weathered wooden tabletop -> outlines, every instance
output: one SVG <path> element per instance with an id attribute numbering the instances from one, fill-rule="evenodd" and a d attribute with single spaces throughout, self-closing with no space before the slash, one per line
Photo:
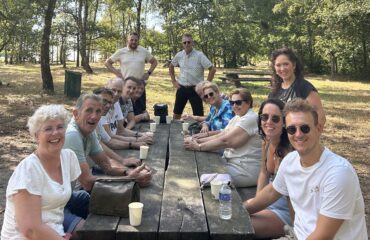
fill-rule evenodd
<path id="1" fill-rule="evenodd" d="M 233 214 L 231 220 L 223 220 L 219 218 L 218 209 L 219 205 L 218 201 L 213 199 L 209 188 L 200 189 L 199 177 L 204 173 L 225 173 L 225 168 L 221 158 L 217 153 L 187 151 L 183 147 L 183 137 L 181 133 L 182 128 L 181 123 L 157 125 L 157 130 L 154 135 L 154 144 L 150 148 L 146 164 L 157 171 L 154 175 L 150 186 L 140 189 L 140 195 L 141 201 L 144 205 L 142 223 L 137 227 L 129 226 L 129 218 L 123 218 L 90 214 L 82 230 L 78 231 L 83 239 L 112 240 L 131 240 L 142 239 L 146 240 L 193 239 L 211 239 L 215 240 L 224 239 L 252 239 L 254 234 L 250 221 L 249 215 L 242 206 L 242 202 L 236 190 L 233 190 L 232 203 Z M 117 152 L 123 156 L 139 156 L 139 150 L 122 150 Z M 141 131 L 149 130 L 148 124 L 139 125 Z M 106 203 L 109 204 L 109 198 Z"/>

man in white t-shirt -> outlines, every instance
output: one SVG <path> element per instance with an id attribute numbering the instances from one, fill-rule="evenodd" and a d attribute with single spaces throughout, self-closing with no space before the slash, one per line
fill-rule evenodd
<path id="1" fill-rule="evenodd" d="M 322 126 L 318 124 L 318 116 L 314 108 L 305 101 L 298 98 L 288 102 L 284 110 L 286 121 L 286 127 L 291 144 L 297 150 L 290 153 L 283 159 L 276 177 L 272 184 L 267 185 L 253 200 L 244 203 L 248 211 L 252 214 L 265 208 L 284 195 L 289 197 L 295 212 L 294 221 L 294 232 L 298 239 L 345 239 L 368 240 L 364 209 L 364 203 L 357 174 L 349 162 L 341 156 L 335 154 L 320 144 L 320 136 L 322 132 Z"/>
<path id="2" fill-rule="evenodd" d="M 113 101 L 113 105 L 110 111 L 100 119 L 100 123 L 104 128 L 111 138 L 116 139 L 120 141 L 127 142 L 122 144 L 127 145 L 127 148 L 138 148 L 142 145 L 151 144 L 153 143 L 153 134 L 149 132 L 143 132 L 133 131 L 124 127 L 123 123 L 124 119 L 119 102 L 118 101 L 122 94 L 123 84 L 122 79 L 118 78 L 114 78 L 109 80 L 106 87 L 114 92 Z M 120 148 L 114 147 L 115 150 Z"/>
<path id="3" fill-rule="evenodd" d="M 151 54 L 147 49 L 139 45 L 139 37 L 138 33 L 134 32 L 128 35 L 127 42 L 127 47 L 118 50 L 110 57 L 106 60 L 105 65 L 109 71 L 115 74 L 115 75 L 123 80 L 130 76 L 139 79 L 144 80 L 146 85 L 148 79 L 155 69 L 157 65 L 157 60 Z M 144 89 L 144 92 L 140 99 L 146 105 L 146 93 Z M 113 63 L 118 62 L 120 63 L 120 70 L 113 67 Z M 149 63 L 150 65 L 149 69 L 145 73 L 145 63 Z"/>
<path id="4" fill-rule="evenodd" d="M 108 133 L 107 133 L 102 125 L 100 120 L 96 129 L 97 137 L 98 135 L 99 142 L 103 149 L 110 158 L 111 159 L 116 161 L 110 161 L 113 165 L 117 162 L 121 163 L 124 165 L 129 167 L 138 166 L 141 164 L 140 159 L 132 157 L 124 158 L 119 155 L 115 153 L 113 149 L 128 149 L 128 142 L 120 141 L 116 139 L 110 137 Z M 102 103 L 103 115 L 106 115 L 113 105 L 113 99 L 114 93 L 110 89 L 102 87 L 103 88 L 97 88 L 92 92 L 102 98 Z"/>

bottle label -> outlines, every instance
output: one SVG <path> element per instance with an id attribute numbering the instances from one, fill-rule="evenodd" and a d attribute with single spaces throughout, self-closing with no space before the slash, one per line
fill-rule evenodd
<path id="1" fill-rule="evenodd" d="M 231 194 L 224 194 L 220 193 L 219 196 L 219 200 L 224 201 L 231 201 Z"/>

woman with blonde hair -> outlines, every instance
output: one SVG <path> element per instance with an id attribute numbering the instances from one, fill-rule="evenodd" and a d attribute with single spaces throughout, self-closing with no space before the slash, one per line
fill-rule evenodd
<path id="1" fill-rule="evenodd" d="M 260 168 L 260 160 L 262 152 L 261 148 L 262 144 L 258 134 L 257 115 L 252 109 L 253 103 L 253 99 L 249 91 L 243 88 L 234 90 L 231 94 L 229 102 L 233 109 L 235 116 L 229 122 L 225 129 L 215 135 L 197 139 L 191 136 L 184 138 L 184 145 L 186 149 L 198 151 L 212 151 L 224 149 L 223 157 L 225 158 L 227 172 L 228 172 L 232 179 L 233 184 L 237 187 L 241 187 L 256 186 L 258 175 Z"/>
<path id="2" fill-rule="evenodd" d="M 62 105 L 43 105 L 35 111 L 32 117 L 29 118 L 28 123 L 29 131 L 32 137 L 36 140 L 37 146 L 34 152 L 19 163 L 9 180 L 6 195 L 6 207 L 1 235 L 1 240 L 16 239 L 31 239 L 40 240 L 69 239 L 77 228 L 81 227 L 84 222 L 82 218 L 74 215 L 69 210 L 64 214 L 64 209 L 72 194 L 71 182 L 77 179 L 81 172 L 77 158 L 73 151 L 66 149 L 62 149 L 64 144 L 66 127 L 70 118 L 68 113 Z M 88 202 L 85 203 L 80 201 L 75 208 L 83 209 L 87 209 Z M 85 192 L 84 198 L 89 200 L 89 195 Z M 79 201 L 81 199 L 76 199 L 74 195 L 73 200 Z"/>
<path id="3" fill-rule="evenodd" d="M 207 136 L 216 134 L 227 126 L 229 122 L 234 116 L 232 109 L 232 107 L 229 102 L 221 97 L 218 85 L 212 82 L 207 82 L 202 86 L 203 94 L 203 100 L 207 103 L 211 105 L 210 111 L 206 119 L 202 124 L 202 128 L 200 132 L 208 134 Z"/>

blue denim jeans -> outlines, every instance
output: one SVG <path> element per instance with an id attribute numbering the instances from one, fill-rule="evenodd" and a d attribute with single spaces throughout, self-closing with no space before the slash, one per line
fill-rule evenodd
<path id="1" fill-rule="evenodd" d="M 72 233 L 78 224 L 82 219 L 86 219 L 89 213 L 89 208 L 90 194 L 83 190 L 79 190 L 81 191 L 73 191 L 70 199 L 64 209 L 64 223 L 63 221 L 64 231 L 67 233 Z"/>

